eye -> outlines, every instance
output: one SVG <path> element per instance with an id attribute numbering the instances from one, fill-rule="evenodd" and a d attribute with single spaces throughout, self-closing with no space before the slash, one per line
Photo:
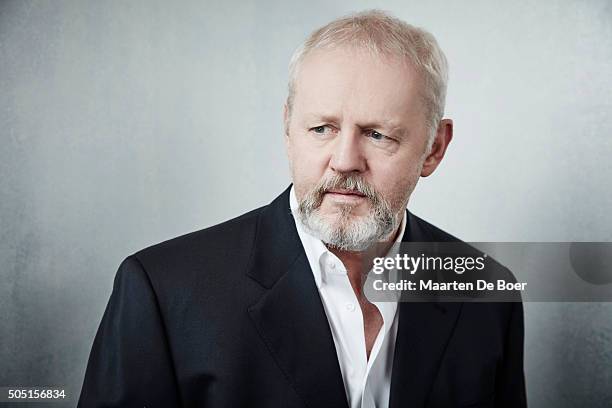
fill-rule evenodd
<path id="1" fill-rule="evenodd" d="M 318 135 L 324 135 L 332 130 L 330 126 L 328 125 L 321 125 L 309 129 L 309 131 L 313 132 Z"/>
<path id="2" fill-rule="evenodd" d="M 387 136 L 380 133 L 374 130 L 370 130 L 369 132 L 368 130 L 368 136 L 375 140 L 380 140 L 389 139 Z"/>

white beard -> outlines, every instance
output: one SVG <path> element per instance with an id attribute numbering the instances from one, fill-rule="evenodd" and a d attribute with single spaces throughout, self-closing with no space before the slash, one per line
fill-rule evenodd
<path id="1" fill-rule="evenodd" d="M 326 244 L 342 250 L 351 251 L 363 251 L 382 241 L 386 240 L 397 228 L 401 219 L 398 215 L 393 212 L 389 204 L 367 184 L 359 178 L 337 176 L 325 181 L 322 185 L 315 188 L 302 199 L 295 214 L 306 230 Z M 323 191 L 332 187 L 356 190 L 364 194 L 370 202 L 371 207 L 367 214 L 362 216 L 352 215 L 353 206 L 346 204 L 340 206 L 337 213 L 325 216 L 320 213 Z"/>

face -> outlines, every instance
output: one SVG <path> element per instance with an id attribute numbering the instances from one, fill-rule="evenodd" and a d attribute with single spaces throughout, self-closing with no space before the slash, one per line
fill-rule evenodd
<path id="1" fill-rule="evenodd" d="M 300 217 L 314 233 L 325 242 L 351 250 L 361 250 L 377 241 L 383 240 L 396 230 L 418 178 L 430 174 L 442 158 L 439 151 L 442 142 L 442 156 L 450 138 L 450 129 L 446 126 L 441 127 L 447 131 L 438 131 L 432 154 L 426 152 L 428 133 L 426 117 L 421 98 L 420 78 L 414 70 L 400 59 L 373 56 L 366 51 L 348 48 L 317 50 L 306 56 L 296 78 L 294 99 L 290 115 L 285 108 L 286 143 L 295 190 L 300 207 Z M 359 241 L 345 244 L 327 241 L 345 240 L 347 233 Z"/>

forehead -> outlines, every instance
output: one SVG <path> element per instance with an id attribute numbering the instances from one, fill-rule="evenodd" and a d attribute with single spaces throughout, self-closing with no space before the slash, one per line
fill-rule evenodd
<path id="1" fill-rule="evenodd" d="M 417 72 L 406 59 L 399 57 L 373 54 L 367 50 L 349 47 L 315 50 L 306 55 L 297 73 L 295 84 L 294 109 L 304 114 L 320 112 L 330 115 L 352 116 L 360 120 L 383 120 L 393 122 L 413 121 L 421 115 L 423 106 L 420 98 L 421 80 Z"/>

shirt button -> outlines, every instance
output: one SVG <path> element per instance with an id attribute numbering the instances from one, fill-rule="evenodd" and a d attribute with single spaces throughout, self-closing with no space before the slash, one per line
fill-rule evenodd
<path id="1" fill-rule="evenodd" d="M 348 311 L 353 312 L 355 309 L 355 305 L 352 303 L 346 303 L 346 305 L 345 306 Z"/>
<path id="2" fill-rule="evenodd" d="M 328 262 L 328 267 L 333 270 L 335 270 L 336 266 L 335 263 L 331 262 L 329 264 Z"/>

